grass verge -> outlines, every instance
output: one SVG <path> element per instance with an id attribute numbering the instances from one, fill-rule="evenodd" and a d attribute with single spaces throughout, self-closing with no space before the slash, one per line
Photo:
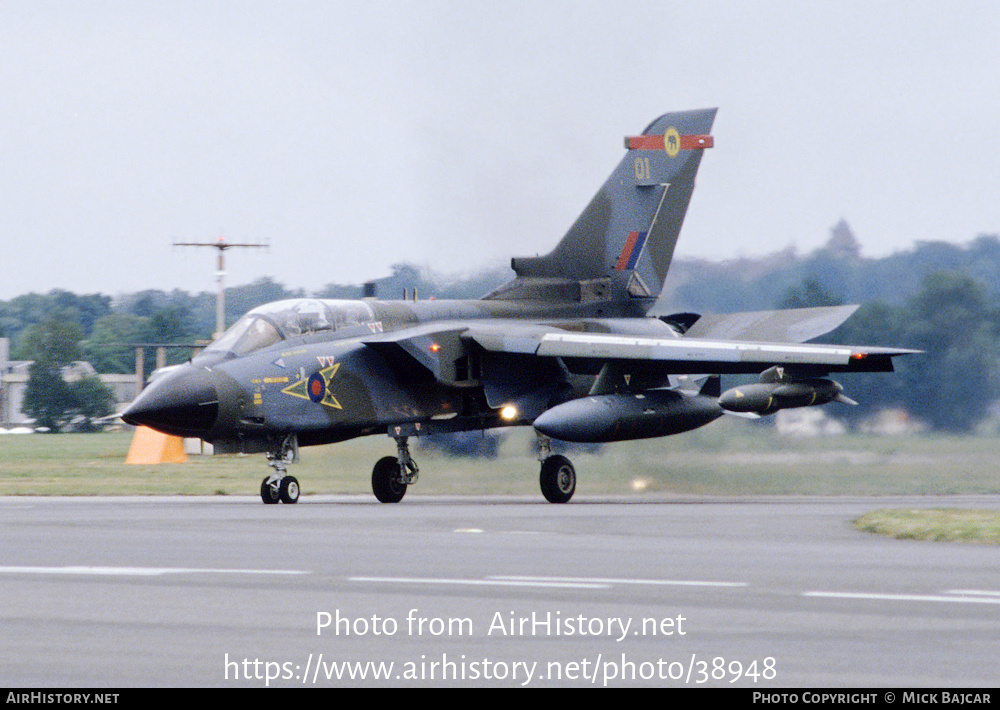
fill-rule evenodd
<path id="1" fill-rule="evenodd" d="M 969 542 L 1000 545 L 1000 512 L 987 510 L 947 509 L 887 509 L 870 512 L 854 521 L 855 527 L 859 530 L 900 539 Z"/>
<path id="2" fill-rule="evenodd" d="M 1000 438 L 965 436 L 888 437 L 846 436 L 807 439 L 779 436 L 770 427 L 726 419 L 692 432 L 670 437 L 605 445 L 595 453 L 576 448 L 567 453 L 577 469 L 577 495 L 641 495 L 645 493 L 715 496 L 775 495 L 826 495 L 845 496 L 980 494 L 1000 494 L 1000 473 L 996 464 Z M 124 462 L 131 440 L 131 432 L 114 433 L 0 436 L 0 482 L 6 495 L 218 495 L 257 494 L 268 467 L 263 456 L 191 456 L 185 464 L 129 465 Z M 538 495 L 538 469 L 530 428 L 507 431 L 497 459 L 453 457 L 423 447 L 417 438 L 410 443 L 421 472 L 419 483 L 407 494 Z M 387 436 L 374 436 L 327 446 L 302 448 L 300 459 L 289 471 L 299 479 L 304 494 L 369 493 L 372 465 L 382 456 L 395 454 L 395 445 Z"/>

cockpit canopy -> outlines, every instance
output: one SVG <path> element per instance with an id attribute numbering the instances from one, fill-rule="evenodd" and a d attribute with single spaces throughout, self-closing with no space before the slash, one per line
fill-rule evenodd
<path id="1" fill-rule="evenodd" d="M 206 351 L 219 351 L 242 355 L 270 346 L 282 341 L 320 331 L 332 331 L 373 322 L 375 318 L 372 309 L 361 301 L 300 299 L 273 302 L 259 307 L 247 313 L 206 349 Z"/>

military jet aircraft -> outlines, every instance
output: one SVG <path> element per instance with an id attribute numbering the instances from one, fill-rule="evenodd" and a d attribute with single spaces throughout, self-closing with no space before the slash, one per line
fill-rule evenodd
<path id="1" fill-rule="evenodd" d="M 729 412 L 758 417 L 785 408 L 848 401 L 831 372 L 892 371 L 892 357 L 913 351 L 889 348 L 804 344 L 846 321 L 856 306 L 713 315 L 680 314 L 658 317 L 647 315 L 662 289 L 704 150 L 713 147 L 711 131 L 716 109 L 669 113 L 654 120 L 640 135 L 625 138 L 626 154 L 570 229 L 548 255 L 512 259 L 513 280 L 478 300 L 285 300 L 251 310 L 199 356 L 158 376 L 122 415 L 126 422 L 212 442 L 218 452 L 265 453 L 273 470 L 259 489 L 264 503 L 296 503 L 300 484 L 287 470 L 301 448 L 375 434 L 389 435 L 397 452 L 374 463 L 371 486 L 379 502 L 399 502 L 419 474 L 407 442 L 414 436 L 523 425 L 533 426 L 539 439 L 540 485 L 544 497 L 555 504 L 569 501 L 576 488 L 575 468 L 565 456 L 551 453 L 550 441 L 609 442 L 662 436 L 698 428 Z M 720 392 L 720 374 L 760 374 L 759 382 Z"/>

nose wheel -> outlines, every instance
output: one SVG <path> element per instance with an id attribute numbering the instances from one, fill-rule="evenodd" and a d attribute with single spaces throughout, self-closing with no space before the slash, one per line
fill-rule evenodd
<path id="1" fill-rule="evenodd" d="M 277 478 L 276 473 L 263 478 L 260 491 L 262 500 L 265 504 L 275 504 L 279 503 L 292 504 L 297 503 L 300 495 L 299 483 L 294 476 L 287 475 Z"/>

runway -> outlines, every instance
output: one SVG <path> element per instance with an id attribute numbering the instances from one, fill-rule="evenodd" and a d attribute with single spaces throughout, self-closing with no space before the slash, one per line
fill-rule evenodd
<path id="1" fill-rule="evenodd" d="M 531 687 L 620 686 L 781 688 L 796 687 L 994 687 L 1000 634 L 1000 548 L 891 540 L 854 531 L 851 519 L 883 507 L 1000 508 L 1000 497 L 703 499 L 641 497 L 613 500 L 580 498 L 560 507 L 529 498 L 410 496 L 397 505 L 382 505 L 367 496 L 305 496 L 297 506 L 263 506 L 258 499 L 238 497 L 0 498 L 1 676 L 10 687 L 212 687 L 454 686 Z"/>

